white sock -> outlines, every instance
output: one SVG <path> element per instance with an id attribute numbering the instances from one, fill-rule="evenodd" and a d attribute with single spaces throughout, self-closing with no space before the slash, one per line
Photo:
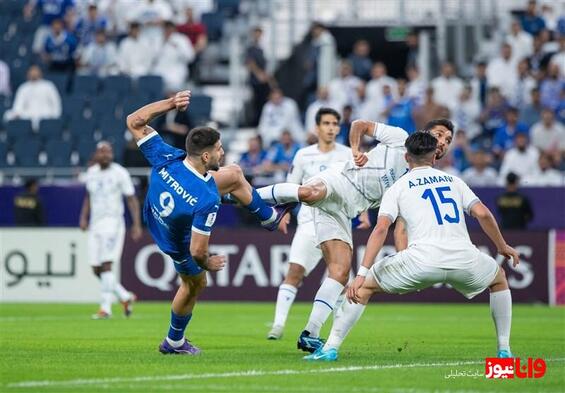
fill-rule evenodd
<path id="1" fill-rule="evenodd" d="M 324 346 L 324 350 L 331 348 L 339 349 L 339 348 L 349 332 L 359 319 L 366 308 L 366 305 L 344 302 L 339 318 L 335 319 L 328 339 Z"/>
<path id="2" fill-rule="evenodd" d="M 291 285 L 282 283 L 279 287 L 275 311 L 275 317 L 274 321 L 273 326 L 284 326 L 286 322 L 290 309 L 294 301 L 297 292 L 297 288 Z"/>
<path id="3" fill-rule="evenodd" d="M 264 187 L 257 189 L 257 191 L 260 196 L 265 202 L 273 204 L 283 204 L 291 202 L 299 202 L 298 191 L 299 185 L 292 183 L 281 183 L 273 185 Z"/>
<path id="4" fill-rule="evenodd" d="M 327 277 L 320 287 L 315 297 L 312 310 L 307 324 L 305 328 L 310 334 L 311 337 L 319 337 L 320 329 L 332 312 L 340 295 L 345 287 L 342 284 L 331 278 Z"/>
<path id="5" fill-rule="evenodd" d="M 123 302 L 127 301 L 131 299 L 131 295 L 130 292 L 125 289 L 119 282 L 115 282 L 115 285 L 114 290 L 116 295 L 119 300 Z"/>
<path id="6" fill-rule="evenodd" d="M 511 293 L 509 289 L 490 293 L 490 304 L 491 314 L 494 321 L 497 335 L 498 350 L 510 350 L 509 342 L 512 316 L 512 302 Z"/>
<path id="7" fill-rule="evenodd" d="M 343 307 L 342 307 L 345 301 L 345 292 L 342 292 L 339 296 L 336 302 L 333 312 L 334 321 L 341 315 Z"/>
<path id="8" fill-rule="evenodd" d="M 166 337 L 167 342 L 174 348 L 178 348 L 182 346 L 185 340 L 184 336 L 181 340 L 176 341 L 171 339 L 168 337 Z"/>
<path id="9" fill-rule="evenodd" d="M 101 309 L 111 315 L 111 308 L 113 300 L 113 295 L 115 284 L 115 277 L 112 271 L 105 271 L 100 274 L 102 298 L 101 306 L 100 304 Z"/>

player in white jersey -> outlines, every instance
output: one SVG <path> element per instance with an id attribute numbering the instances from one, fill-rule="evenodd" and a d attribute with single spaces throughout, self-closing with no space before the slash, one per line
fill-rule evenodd
<path id="1" fill-rule="evenodd" d="M 417 132 L 406 140 L 406 157 L 411 170 L 385 192 L 380 209 L 377 223 L 369 239 L 363 261 L 356 278 L 347 291 L 347 296 L 351 303 L 345 302 L 339 318 L 335 319 L 327 344 L 304 359 L 332 361 L 338 359 L 337 351 L 346 336 L 360 316 L 373 293 L 387 293 L 402 294 L 422 290 L 438 283 L 446 283 L 469 299 L 490 288 L 490 305 L 498 340 L 498 357 L 512 357 L 509 344 L 512 307 L 510 292 L 504 271 L 490 256 L 480 251 L 471 243 L 465 221 L 464 212 L 478 219 L 483 230 L 496 246 L 499 254 L 512 259 L 515 267 L 519 262 L 519 254 L 506 243 L 492 214 L 462 180 L 432 167 L 435 161 L 437 140 L 428 133 Z M 373 264 L 384 243 L 389 228 L 401 216 L 405 223 L 409 242 L 408 248 Z"/>
<path id="2" fill-rule="evenodd" d="M 298 225 L 291 246 L 289 257 L 289 267 L 283 282 L 279 288 L 275 310 L 275 316 L 272 328 L 268 334 L 267 338 L 273 340 L 281 338 L 288 314 L 296 296 L 299 287 L 303 280 L 316 266 L 322 257 L 322 253 L 316 242 L 315 229 L 312 213 L 312 207 L 303 204 L 297 217 Z M 352 159 L 351 148 L 335 142 L 339 131 L 340 114 L 332 108 L 320 108 L 315 115 L 316 131 L 318 138 L 318 143 L 300 149 L 296 154 L 287 177 L 287 183 L 302 184 L 314 176 L 318 174 L 337 162 L 343 162 Z M 360 225 L 369 228 L 368 216 L 366 213 Z"/>
<path id="3" fill-rule="evenodd" d="M 257 190 L 263 198 L 272 203 L 284 203 L 299 201 L 318 208 L 313 210 L 317 241 L 321 249 L 328 268 L 328 275 L 317 292 L 309 319 L 297 342 L 298 348 L 310 352 L 317 350 L 324 342 L 319 337 L 320 329 L 333 310 L 348 280 L 352 257 L 352 234 L 350 220 L 366 209 L 378 207 L 384 192 L 389 187 L 408 170 L 404 155 L 405 151 L 404 143 L 408 135 L 403 129 L 369 121 L 356 120 L 351 125 L 350 138 L 353 160 L 329 169 L 311 178 L 305 185 L 299 186 L 288 183 L 278 184 Z M 434 134 L 441 141 L 437 156 L 444 156 L 452 139 L 453 125 L 449 120 L 439 119 L 426 124 L 426 131 Z M 371 136 L 381 142 L 367 154 L 360 151 L 360 142 L 363 135 Z M 397 225 L 397 235 L 402 232 L 402 225 Z"/>
<path id="4" fill-rule="evenodd" d="M 140 239 L 142 233 L 139 206 L 130 176 L 126 169 L 113 161 L 113 153 L 112 146 L 107 142 L 98 142 L 95 154 L 95 159 L 97 163 L 88 169 L 85 177 L 86 193 L 80 216 L 80 226 L 82 230 L 88 230 L 88 248 L 89 260 L 95 275 L 101 280 L 101 299 L 100 310 L 93 315 L 93 319 L 108 319 L 112 314 L 112 303 L 114 295 L 122 303 L 126 317 L 130 315 L 135 295 L 127 290 L 117 281 L 112 269 L 112 264 L 118 264 L 121 258 L 125 234 L 123 196 L 125 196 L 132 220 L 131 235 L 134 240 Z"/>

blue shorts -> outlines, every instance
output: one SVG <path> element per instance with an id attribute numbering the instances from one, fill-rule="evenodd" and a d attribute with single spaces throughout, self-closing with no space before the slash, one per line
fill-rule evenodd
<path id="1" fill-rule="evenodd" d="M 195 262 L 190 258 L 182 262 L 179 262 L 173 259 L 175 269 L 177 273 L 186 275 L 191 276 L 195 276 L 205 271 Z"/>

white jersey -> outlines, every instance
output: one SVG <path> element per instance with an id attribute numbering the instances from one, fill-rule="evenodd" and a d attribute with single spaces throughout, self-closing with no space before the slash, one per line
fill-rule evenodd
<path id="1" fill-rule="evenodd" d="M 426 265 L 449 269 L 465 268 L 476 260 L 478 250 L 473 245 L 470 240 L 465 221 L 464 213 L 468 214 L 472 206 L 480 201 L 473 191 L 459 178 L 448 174 L 442 171 L 427 166 L 415 168 L 395 183 L 384 195 L 379 212 L 379 216 L 386 216 L 393 222 L 400 216 L 405 221 L 409 245 L 406 251 L 419 262 Z"/>
<path id="2" fill-rule="evenodd" d="M 86 189 L 89 194 L 90 202 L 90 226 L 104 218 L 112 218 L 123 219 L 124 210 L 122 196 L 131 196 L 135 194 L 134 187 L 130 176 L 127 170 L 117 163 L 113 163 L 103 171 L 99 164 L 91 166 L 87 171 L 85 178 Z"/>
<path id="3" fill-rule="evenodd" d="M 323 171 L 332 165 L 340 162 L 344 162 L 352 158 L 351 148 L 336 142 L 334 150 L 326 152 L 320 151 L 317 144 L 305 147 L 298 150 L 293 160 L 292 165 L 287 176 L 287 182 L 298 184 L 302 184 L 315 175 Z M 312 221 L 312 216 L 311 207 L 303 204 L 297 218 L 299 224 Z"/>
<path id="4" fill-rule="evenodd" d="M 375 208 L 379 206 L 384 192 L 389 188 L 402 176 L 408 171 L 408 165 L 405 159 L 405 151 L 404 143 L 408 136 L 407 132 L 401 128 L 389 126 L 381 123 L 376 123 L 374 133 L 374 137 L 380 142 L 377 146 L 367 153 L 368 161 L 363 167 L 358 167 L 351 159 L 346 163 L 341 172 L 357 192 L 363 196 L 361 205 L 352 207 L 356 210 L 351 212 L 352 217 L 370 208 Z"/>

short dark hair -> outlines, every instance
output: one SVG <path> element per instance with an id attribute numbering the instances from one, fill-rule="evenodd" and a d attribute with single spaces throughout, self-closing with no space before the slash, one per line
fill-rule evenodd
<path id="1" fill-rule="evenodd" d="M 443 126 L 446 128 L 450 131 L 453 136 L 454 132 L 454 124 L 448 119 L 443 118 L 441 119 L 435 119 L 428 122 L 424 127 L 423 131 L 426 132 L 430 132 L 434 127 L 439 126 Z"/>
<path id="2" fill-rule="evenodd" d="M 519 176 L 512 172 L 509 172 L 506 177 L 506 181 L 508 185 L 516 185 L 519 181 Z"/>
<path id="3" fill-rule="evenodd" d="M 34 178 L 29 178 L 25 181 L 24 186 L 24 187 L 26 190 L 30 190 L 32 186 L 37 186 L 39 183 L 38 179 Z"/>
<path id="4" fill-rule="evenodd" d="M 340 122 L 341 118 L 340 114 L 335 110 L 331 108 L 327 107 L 322 107 L 316 112 L 315 119 L 316 125 L 320 125 L 321 121 L 323 115 L 327 115 L 327 114 L 335 116 L 338 122 Z"/>
<path id="5" fill-rule="evenodd" d="M 197 156 L 201 154 L 205 150 L 210 148 L 215 145 L 220 138 L 220 133 L 216 130 L 210 127 L 203 126 L 194 128 L 189 132 L 186 138 L 186 151 L 189 156 Z"/>
<path id="6" fill-rule="evenodd" d="M 418 161 L 425 159 L 431 153 L 435 153 L 437 146 L 438 141 L 432 134 L 425 132 L 415 132 L 407 138 L 405 142 L 405 146 L 409 155 Z"/>

